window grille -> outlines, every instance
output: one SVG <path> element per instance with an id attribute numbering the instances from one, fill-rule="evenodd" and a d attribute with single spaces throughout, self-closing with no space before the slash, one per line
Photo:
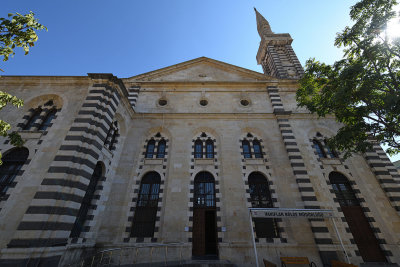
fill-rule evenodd
<path id="1" fill-rule="evenodd" d="M 212 175 L 208 172 L 201 172 L 196 175 L 196 176 L 194 180 L 194 206 L 197 207 L 215 207 L 215 181 Z"/>
<path id="2" fill-rule="evenodd" d="M 314 147 L 317 153 L 320 158 L 326 158 L 326 155 L 323 147 L 319 141 L 315 140 L 313 140 Z"/>
<path id="3" fill-rule="evenodd" d="M 210 139 L 209 138 L 206 142 L 206 158 L 214 158 L 214 144 L 212 140 Z"/>
<path id="4" fill-rule="evenodd" d="M 203 144 L 202 140 L 198 139 L 195 142 L 194 149 L 195 149 L 194 153 L 194 157 L 197 158 L 202 158 L 203 156 Z"/>
<path id="5" fill-rule="evenodd" d="M 250 144 L 247 140 L 243 140 L 242 142 L 242 146 L 244 158 L 250 158 L 252 157 L 250 148 Z"/>
<path id="6" fill-rule="evenodd" d="M 156 158 L 163 158 L 165 157 L 166 141 L 163 139 L 158 142 L 157 154 Z"/>
<path id="7" fill-rule="evenodd" d="M 351 186 L 348 180 L 344 175 L 337 172 L 331 172 L 329 175 L 329 179 L 340 205 L 343 206 L 359 206 L 359 203 Z"/>
<path id="8" fill-rule="evenodd" d="M 250 192 L 251 203 L 253 208 L 273 208 L 273 204 L 269 187 L 267 179 L 260 173 L 254 172 L 249 175 L 248 181 Z M 275 219 L 271 218 L 253 218 L 255 226 L 256 234 L 258 238 L 275 238 L 279 237 L 279 230 Z"/>
<path id="9" fill-rule="evenodd" d="M 34 125 L 36 121 L 40 118 L 40 115 L 42 111 L 43 110 L 39 107 L 34 111 L 27 122 L 23 128 L 23 130 L 31 130 L 31 129 Z"/>
<path id="10" fill-rule="evenodd" d="M 2 160 L 3 164 L 0 167 L 0 201 L 4 196 L 8 189 L 12 184 L 15 178 L 19 173 L 20 170 L 26 161 L 29 155 L 29 150 L 25 148 L 13 148 L 10 152 L 6 153 Z"/>
<path id="11" fill-rule="evenodd" d="M 253 149 L 255 158 L 263 158 L 261 146 L 259 141 L 257 140 L 253 140 Z"/>
<path id="12" fill-rule="evenodd" d="M 56 109 L 51 109 L 46 115 L 45 119 L 44 119 L 39 128 L 39 130 L 47 130 L 51 125 L 52 120 L 55 118 L 57 111 Z"/>
<path id="13" fill-rule="evenodd" d="M 155 146 L 155 141 L 156 140 L 152 139 L 149 141 L 148 142 L 146 150 L 146 158 L 153 158 Z"/>
<path id="14" fill-rule="evenodd" d="M 149 172 L 143 177 L 141 182 L 139 194 L 137 202 L 133 221 L 133 225 L 131 233 L 131 237 L 153 237 L 154 235 L 155 225 L 156 219 L 160 188 L 161 178 L 159 174 L 155 172 Z"/>

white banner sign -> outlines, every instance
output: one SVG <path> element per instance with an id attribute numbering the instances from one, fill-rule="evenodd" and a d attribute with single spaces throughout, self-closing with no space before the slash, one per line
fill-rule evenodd
<path id="1" fill-rule="evenodd" d="M 252 217 L 259 218 L 329 218 L 334 217 L 332 210 L 307 209 L 299 209 L 279 208 L 250 208 Z"/>

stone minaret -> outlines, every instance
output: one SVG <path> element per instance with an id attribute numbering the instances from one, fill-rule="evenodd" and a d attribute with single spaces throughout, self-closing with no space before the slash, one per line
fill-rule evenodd
<path id="1" fill-rule="evenodd" d="M 273 33 L 267 20 L 255 9 L 257 24 L 257 29 L 260 36 L 261 40 L 257 56 L 257 63 L 262 65 L 265 74 L 274 77 L 284 79 L 299 79 L 304 73 L 303 69 L 297 57 L 292 48 L 291 44 L 293 40 L 289 33 L 279 34 Z"/>

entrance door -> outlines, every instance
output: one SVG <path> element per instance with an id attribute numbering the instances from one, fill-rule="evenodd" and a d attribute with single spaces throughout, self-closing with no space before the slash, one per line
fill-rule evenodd
<path id="1" fill-rule="evenodd" d="M 345 176 L 337 172 L 332 172 L 329 176 L 330 181 L 350 229 L 361 256 L 364 262 L 385 262 L 387 261 L 371 228 L 349 182 Z"/>
<path id="2" fill-rule="evenodd" d="M 369 224 L 360 206 L 343 206 L 342 210 L 345 216 L 346 220 L 353 235 L 355 243 L 356 243 L 359 250 L 361 256 L 365 262 L 386 262 L 386 259 L 381 250 L 374 234 L 371 229 Z"/>
<path id="3" fill-rule="evenodd" d="M 195 178 L 194 193 L 193 226 L 192 251 L 194 257 L 216 257 L 218 253 L 216 216 L 215 197 L 215 188 L 214 179 L 210 173 L 206 172 L 200 172 Z"/>

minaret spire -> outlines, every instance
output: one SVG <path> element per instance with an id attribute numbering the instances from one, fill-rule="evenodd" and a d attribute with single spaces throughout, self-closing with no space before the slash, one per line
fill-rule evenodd
<path id="1" fill-rule="evenodd" d="M 260 36 L 261 37 L 267 34 L 273 34 L 272 30 L 271 29 L 270 25 L 266 19 L 257 11 L 255 7 L 254 8 L 256 14 L 257 28 L 257 29 Z"/>
<path id="2" fill-rule="evenodd" d="M 266 75 L 282 79 L 299 79 L 303 75 L 304 71 L 291 46 L 293 40 L 289 33 L 277 34 L 273 33 L 267 20 L 254 8 L 256 14 L 257 28 L 259 34 L 261 38 L 260 46 L 257 55 L 257 63 L 262 65 L 264 72 Z"/>

